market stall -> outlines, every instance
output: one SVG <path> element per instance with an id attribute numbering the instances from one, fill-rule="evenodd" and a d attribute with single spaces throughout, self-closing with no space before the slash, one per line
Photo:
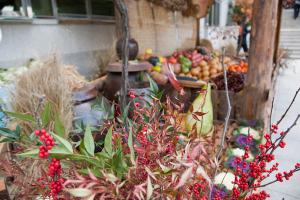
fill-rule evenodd
<path id="1" fill-rule="evenodd" d="M 168 48 L 167 44 L 159 46 L 157 34 L 163 34 L 157 26 L 158 19 L 154 8 L 163 12 L 159 15 L 171 15 L 175 26 L 166 28 L 178 31 L 185 31 L 184 21 L 196 22 L 207 10 L 212 1 L 137 1 L 133 3 L 129 1 L 116 0 L 115 3 L 120 17 L 118 25 L 121 30 L 121 36 L 116 46 L 117 56 L 107 66 L 106 73 L 95 80 L 88 81 L 77 72 L 75 67 L 62 64 L 55 58 L 31 63 L 19 76 L 12 73 L 17 81 L 9 81 L 13 86 L 10 108 L 3 104 L 3 125 L 0 129 L 1 140 L 9 146 L 9 151 L 1 154 L 4 161 L 0 165 L 1 172 L 14 180 L 7 180 L 9 194 L 17 199 L 25 196 L 31 199 L 134 199 L 242 199 L 251 200 L 268 198 L 268 193 L 258 189 L 274 182 L 282 182 L 284 178 L 288 180 L 295 172 L 300 170 L 300 164 L 296 164 L 289 172 L 277 173 L 276 180 L 268 180 L 270 174 L 277 171 L 278 164 L 272 164 L 275 149 L 285 148 L 284 138 L 300 117 L 285 131 L 277 134 L 280 121 L 270 127 L 269 132 L 265 134 L 267 126 L 259 123 L 261 115 L 256 115 L 246 118 L 242 111 L 252 114 L 245 102 L 256 112 L 264 107 L 255 105 L 250 101 L 267 104 L 266 95 L 271 80 L 270 69 L 264 68 L 263 64 L 271 66 L 274 54 L 266 52 L 276 44 L 264 40 L 265 32 L 270 34 L 272 41 L 277 36 L 265 27 L 257 28 L 261 23 L 271 21 L 272 13 L 266 14 L 258 9 L 260 5 L 263 11 L 276 3 L 257 0 L 254 4 L 254 16 L 267 15 L 261 21 L 254 18 L 253 26 L 254 30 L 249 58 L 226 54 L 226 50 L 215 50 L 208 40 L 202 41 L 190 34 L 184 35 Z M 130 5 L 146 5 L 149 18 L 155 26 L 144 44 L 140 33 L 148 32 L 130 27 Z M 197 32 L 193 23 L 188 23 L 190 33 Z M 191 35 L 193 41 L 182 45 Z M 259 80 L 263 80 L 263 87 L 259 86 Z M 177 21 L 176 15 L 180 15 L 180 24 Z M 151 39 L 151 49 L 146 46 Z M 137 20 L 135 24 L 144 24 Z M 268 77 L 259 77 L 259 73 Z"/>

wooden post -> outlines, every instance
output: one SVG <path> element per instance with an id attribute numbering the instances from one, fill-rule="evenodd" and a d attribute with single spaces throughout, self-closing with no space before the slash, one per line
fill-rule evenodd
<path id="1" fill-rule="evenodd" d="M 262 120 L 267 126 L 270 112 L 269 108 L 270 100 L 269 95 L 272 89 L 272 78 L 271 80 L 273 65 L 273 60 L 275 45 L 277 21 L 278 5 L 279 0 L 254 0 L 253 9 L 253 21 L 251 35 L 251 41 L 249 55 L 249 71 L 247 76 L 245 89 L 244 92 L 243 104 L 242 117 L 251 120 Z"/>
<path id="2" fill-rule="evenodd" d="M 121 96 L 121 100 L 122 110 L 124 110 L 127 104 L 127 97 L 128 83 L 129 85 L 128 78 L 128 69 L 129 49 L 129 25 L 128 12 L 126 4 L 123 0 L 114 0 L 116 7 L 116 8 L 119 12 L 119 13 L 121 20 L 120 22 L 122 38 L 122 64 L 122 81 Z"/>

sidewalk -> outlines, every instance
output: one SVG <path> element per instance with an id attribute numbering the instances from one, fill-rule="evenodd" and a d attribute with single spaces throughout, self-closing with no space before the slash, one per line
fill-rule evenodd
<path id="1" fill-rule="evenodd" d="M 300 86 L 300 60 L 294 60 L 292 61 L 288 61 L 288 69 L 284 69 L 280 74 L 277 81 L 273 115 L 272 121 L 274 122 L 278 120 L 286 109 L 293 97 L 296 91 Z M 281 172 L 292 169 L 294 167 L 295 163 L 300 162 L 300 121 L 289 134 L 286 138 L 287 145 L 284 149 L 280 149 L 275 154 L 277 162 L 280 163 L 279 167 L 279 171 Z M 296 173 L 290 180 L 282 183 L 276 183 L 266 188 L 267 192 L 271 194 L 271 200 L 300 200 L 300 173 Z M 300 114 L 300 96 L 298 96 L 295 102 L 286 117 L 282 122 L 278 128 L 284 130 L 292 124 L 298 114 Z M 272 178 L 268 180 L 273 180 Z"/>

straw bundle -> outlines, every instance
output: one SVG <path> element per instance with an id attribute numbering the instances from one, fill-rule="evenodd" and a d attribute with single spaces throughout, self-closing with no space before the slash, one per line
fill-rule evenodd
<path id="1" fill-rule="evenodd" d="M 62 68 L 62 74 L 66 80 L 67 84 L 70 88 L 71 91 L 73 91 L 81 88 L 87 85 L 87 81 L 84 76 L 83 76 L 77 71 L 75 66 L 73 65 L 64 65 Z"/>
<path id="2" fill-rule="evenodd" d="M 12 92 L 12 103 L 13 107 L 16 112 L 35 114 L 40 115 L 43 110 L 43 106 L 36 112 L 40 104 L 41 97 L 44 97 L 46 101 L 50 102 L 54 105 L 52 109 L 53 113 L 57 114 L 64 125 L 67 134 L 70 130 L 72 125 L 72 103 L 71 88 L 68 84 L 68 79 L 64 76 L 63 71 L 64 73 L 63 67 L 59 65 L 55 57 L 43 62 L 38 62 L 31 66 L 28 71 L 20 75 L 17 79 L 15 91 Z M 32 124 L 25 124 L 28 132 L 33 130 L 37 127 L 32 127 Z M 53 127 L 43 127 L 49 130 L 53 129 Z"/>

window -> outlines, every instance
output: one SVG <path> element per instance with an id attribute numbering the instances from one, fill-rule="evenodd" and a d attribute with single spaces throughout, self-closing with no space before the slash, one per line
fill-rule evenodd
<path id="1" fill-rule="evenodd" d="M 51 0 L 31 0 L 31 6 L 33 11 L 33 15 L 36 17 L 42 17 L 53 16 L 53 11 L 52 4 Z"/>
<path id="2" fill-rule="evenodd" d="M 209 26 L 217 26 L 219 25 L 220 9 L 220 5 L 217 3 L 216 3 L 212 5 L 207 18 L 209 19 L 207 19 Z"/>
<path id="3" fill-rule="evenodd" d="M 114 5 L 113 0 L 0 0 L 0 19 L 21 19 L 42 18 L 65 19 L 93 19 L 97 20 L 101 19 L 110 20 L 114 20 Z"/>
<path id="4" fill-rule="evenodd" d="M 105 16 L 114 16 L 114 5 L 113 0 L 91 0 L 92 14 L 92 15 Z"/>
<path id="5" fill-rule="evenodd" d="M 72 16 L 85 16 L 87 15 L 86 2 L 85 0 L 57 0 L 57 7 L 58 13 L 59 15 Z"/>

